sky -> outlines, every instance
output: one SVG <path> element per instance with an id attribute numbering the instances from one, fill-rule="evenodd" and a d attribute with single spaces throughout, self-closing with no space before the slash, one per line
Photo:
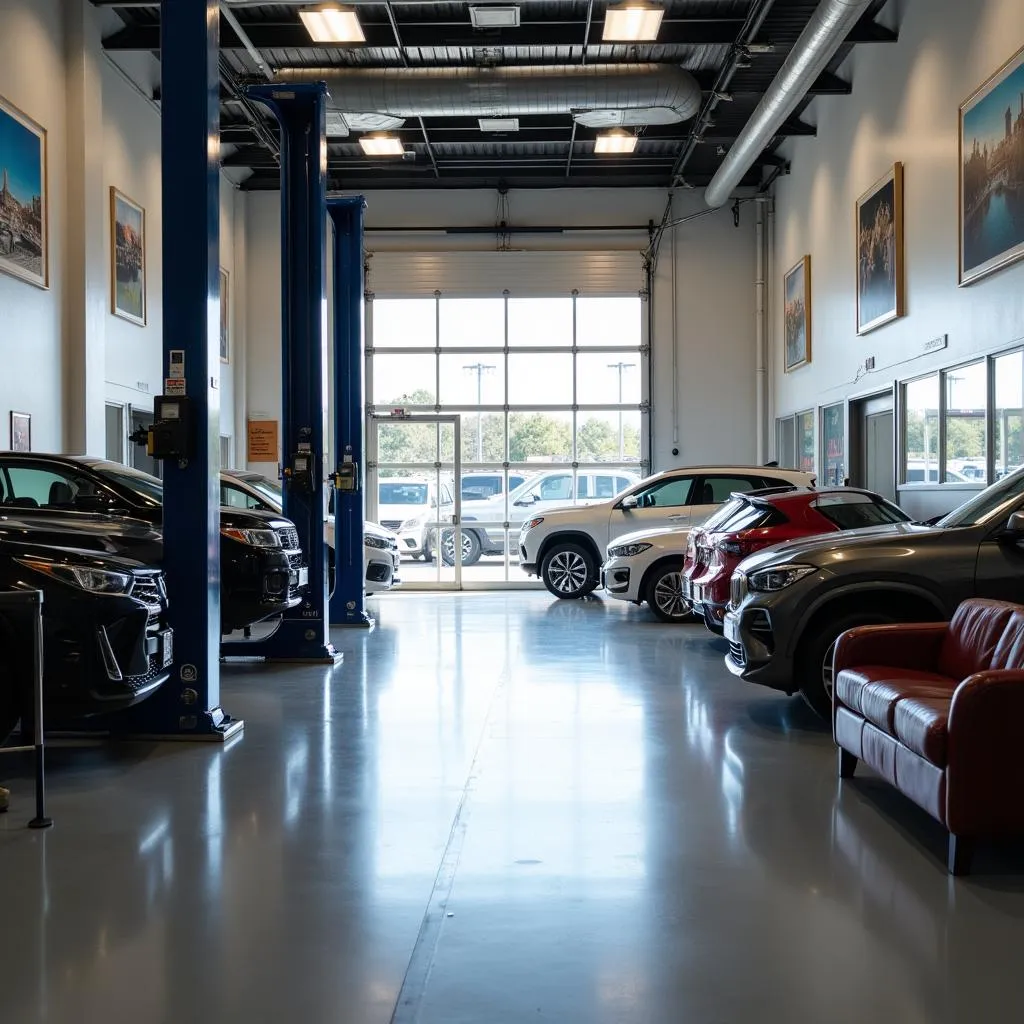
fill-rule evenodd
<path id="1" fill-rule="evenodd" d="M 984 409 L 987 404 L 987 379 L 985 362 L 981 361 L 962 367 L 958 367 L 947 372 L 947 404 L 949 408 L 970 409 Z M 1013 352 L 996 359 L 996 408 L 1021 408 L 1024 395 L 1024 352 Z M 936 376 L 907 384 L 907 399 L 909 408 L 934 410 L 937 406 L 938 386 Z"/>
<path id="2" fill-rule="evenodd" d="M 1024 89 L 1024 65 L 1021 65 L 1005 79 L 987 96 L 971 109 L 964 112 L 964 137 L 966 150 L 970 150 L 973 139 L 977 138 L 980 144 L 991 145 L 1005 137 L 1005 109 L 1010 106 L 1015 121 L 1020 111 L 1020 96 Z"/>
<path id="3" fill-rule="evenodd" d="M 7 170 L 9 186 L 16 199 L 23 205 L 31 201 L 33 197 L 41 194 L 41 173 L 38 138 L 4 110 L 0 108 L 0 181 L 3 170 Z"/>

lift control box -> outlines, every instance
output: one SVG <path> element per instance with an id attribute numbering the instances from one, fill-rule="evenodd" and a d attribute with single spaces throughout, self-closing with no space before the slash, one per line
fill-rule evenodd
<path id="1" fill-rule="evenodd" d="M 183 396 L 164 396 L 156 396 L 154 403 L 154 423 L 149 427 L 147 449 L 150 456 L 159 459 L 181 459 L 188 458 L 193 454 L 194 444 L 194 421 L 193 408 L 190 398 Z"/>
<path id="2" fill-rule="evenodd" d="M 358 492 L 359 486 L 358 464 L 352 461 L 345 461 L 339 465 L 335 474 L 334 484 L 337 490 L 348 493 Z"/>

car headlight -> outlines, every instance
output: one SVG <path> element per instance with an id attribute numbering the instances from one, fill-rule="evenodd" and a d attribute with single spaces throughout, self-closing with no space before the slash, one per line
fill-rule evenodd
<path id="1" fill-rule="evenodd" d="M 620 557 L 633 557 L 643 553 L 652 547 L 652 543 L 642 542 L 609 547 L 607 552 L 609 557 L 613 558 Z"/>
<path id="2" fill-rule="evenodd" d="M 520 532 L 525 532 L 536 527 L 544 522 L 544 517 L 536 517 L 524 523 Z"/>
<path id="3" fill-rule="evenodd" d="M 407 520 L 402 523 L 400 529 L 404 531 L 407 530 L 414 530 L 422 526 L 426 521 L 427 517 L 426 513 L 423 513 Z"/>
<path id="4" fill-rule="evenodd" d="M 278 548 L 282 547 L 280 537 L 274 530 L 260 530 L 229 528 L 222 528 L 220 532 L 224 536 L 250 546 L 265 548 Z"/>
<path id="5" fill-rule="evenodd" d="M 373 536 L 366 535 L 368 536 L 364 536 L 364 544 L 365 546 L 377 549 L 386 549 L 390 546 L 387 540 Z"/>
<path id="6" fill-rule="evenodd" d="M 790 564 L 762 570 L 749 574 L 747 578 L 749 590 L 760 592 L 775 592 L 784 589 L 808 575 L 817 572 L 817 567 L 809 565 Z"/>
<path id="7" fill-rule="evenodd" d="M 71 566 L 28 558 L 19 560 L 19 564 L 65 583 L 93 593 L 120 596 L 130 595 L 134 582 L 132 575 L 112 571 Z"/>

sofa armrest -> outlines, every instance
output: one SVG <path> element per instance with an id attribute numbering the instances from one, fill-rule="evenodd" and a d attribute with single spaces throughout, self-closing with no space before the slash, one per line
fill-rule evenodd
<path id="1" fill-rule="evenodd" d="M 947 827 L 957 835 L 982 835 L 1024 830 L 1024 759 L 1020 754 L 1024 741 L 1024 670 L 991 670 L 974 674 L 960 683 L 954 693 L 948 720 L 947 803 Z"/>
<path id="2" fill-rule="evenodd" d="M 834 672 L 836 676 L 842 669 L 868 665 L 878 665 L 909 669 L 934 670 L 937 664 L 940 648 L 949 628 L 947 623 L 921 623 L 858 627 L 845 633 L 839 638 L 834 657 Z"/>

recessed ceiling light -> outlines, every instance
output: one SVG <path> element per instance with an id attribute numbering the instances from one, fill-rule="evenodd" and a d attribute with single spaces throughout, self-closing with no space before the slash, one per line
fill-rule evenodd
<path id="1" fill-rule="evenodd" d="M 471 6 L 469 10 L 472 25 L 478 29 L 511 28 L 520 26 L 520 10 L 519 6 L 503 5 L 489 5 L 485 6 Z"/>
<path id="2" fill-rule="evenodd" d="M 365 154 L 369 156 L 402 156 L 404 152 L 404 145 L 399 137 L 386 135 L 368 135 L 360 138 L 359 143 Z"/>
<path id="3" fill-rule="evenodd" d="M 327 3 L 310 9 L 300 10 L 299 15 L 313 41 L 319 43 L 365 43 L 365 35 L 354 8 Z"/>
<path id="4" fill-rule="evenodd" d="M 519 129 L 519 119 L 516 117 L 482 117 L 478 119 L 480 130 L 483 132 L 517 132 Z"/>
<path id="5" fill-rule="evenodd" d="M 627 2 L 611 6 L 606 11 L 602 37 L 603 41 L 654 41 L 657 37 L 664 12 L 662 8 L 639 0 L 627 0 Z"/>
<path id="6" fill-rule="evenodd" d="M 637 141 L 636 136 L 625 132 L 612 132 L 600 134 L 596 137 L 595 153 L 614 154 L 632 153 L 635 149 Z"/>

